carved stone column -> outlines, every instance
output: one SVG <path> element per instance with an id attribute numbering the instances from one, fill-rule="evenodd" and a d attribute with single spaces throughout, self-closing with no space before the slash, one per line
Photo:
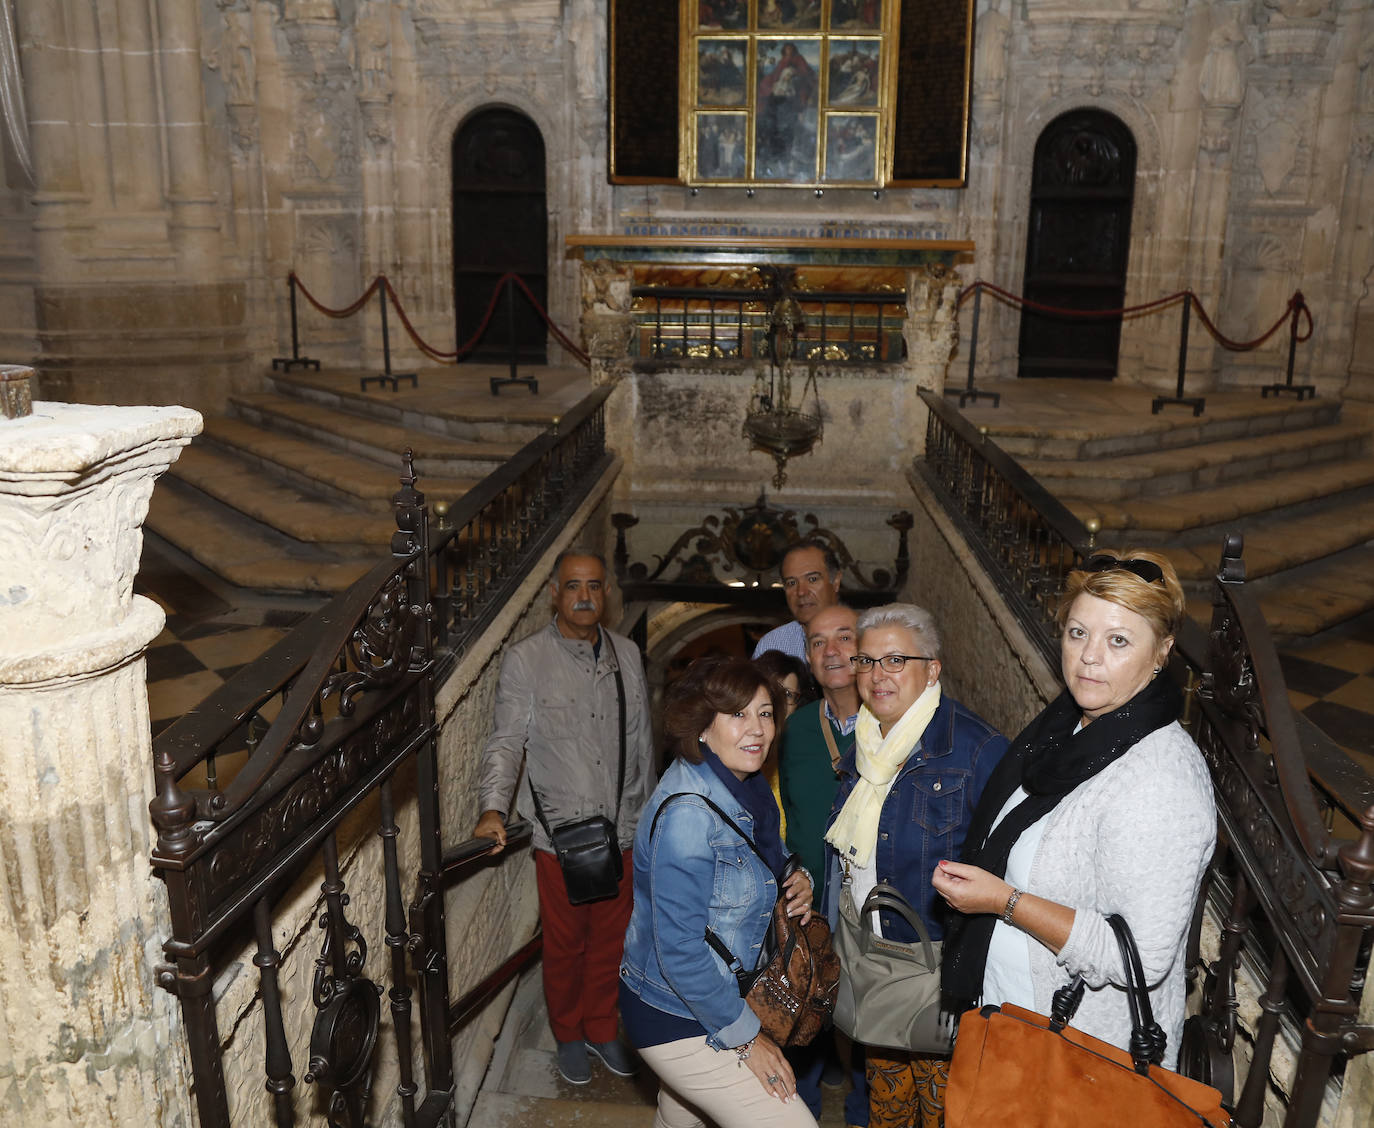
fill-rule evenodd
<path id="1" fill-rule="evenodd" d="M 164 622 L 162 609 L 131 592 L 152 485 L 201 426 L 199 414 L 184 408 L 116 408 L 38 402 L 28 417 L 0 420 L 0 649 L 0 858 L 0 1000 L 0 1074 L 7 1075 L 5 1110 L 16 1123 L 193 1125 L 190 1094 L 174 1000 L 155 985 L 153 966 L 168 928 L 166 898 L 149 870 L 151 758 L 143 652 Z"/>
<path id="2" fill-rule="evenodd" d="M 927 413 L 917 394 L 917 389 L 922 388 L 939 394 L 943 392 L 948 366 L 959 340 L 957 301 L 962 282 L 955 268 L 939 264 L 907 270 L 907 319 L 904 333 L 907 349 L 906 367 L 914 383 L 904 398 L 905 413 L 909 422 L 905 432 L 910 436 L 910 457 L 917 457 L 924 452 Z"/>
<path id="3" fill-rule="evenodd" d="M 591 359 L 591 374 L 594 385 L 612 382 L 630 369 L 631 359 L 637 352 L 633 345 L 634 324 L 631 293 L 634 277 L 633 266 L 605 259 L 582 263 L 582 325 L 584 342 Z"/>

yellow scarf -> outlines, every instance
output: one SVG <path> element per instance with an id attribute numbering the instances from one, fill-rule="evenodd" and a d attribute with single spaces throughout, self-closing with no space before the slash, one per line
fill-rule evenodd
<path id="1" fill-rule="evenodd" d="M 880 817 L 887 786 L 905 763 L 919 742 L 940 701 L 941 693 L 939 682 L 926 688 L 884 738 L 878 720 L 865 705 L 860 708 L 856 728 L 856 763 L 860 778 L 825 837 L 842 857 L 861 867 L 870 863 L 877 838 Z"/>

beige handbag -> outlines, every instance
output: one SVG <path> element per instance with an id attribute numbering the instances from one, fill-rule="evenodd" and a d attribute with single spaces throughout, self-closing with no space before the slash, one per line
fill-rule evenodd
<path id="1" fill-rule="evenodd" d="M 848 885 L 842 890 L 839 920 L 834 939 L 842 970 L 833 1023 L 853 1040 L 868 1046 L 934 1054 L 949 1054 L 953 1040 L 953 1015 L 941 1014 L 940 944 L 931 941 L 922 919 L 894 886 L 879 882 L 867 896 L 861 911 L 856 911 Z M 884 909 L 896 912 L 910 924 L 920 939 L 912 944 L 884 939 L 873 930 L 873 911 Z"/>

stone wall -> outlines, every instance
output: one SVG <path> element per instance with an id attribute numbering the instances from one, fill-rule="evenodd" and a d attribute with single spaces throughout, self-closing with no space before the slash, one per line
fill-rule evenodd
<path id="1" fill-rule="evenodd" d="M 546 142 L 551 313 L 575 332 L 578 272 L 563 252 L 567 234 L 731 229 L 746 232 L 971 238 L 979 249 L 966 275 L 1021 289 L 1032 154 L 1039 132 L 1062 111 L 1097 106 L 1122 118 L 1140 148 L 1126 297 L 1132 304 L 1191 286 L 1231 337 L 1254 336 L 1300 287 L 1317 315 L 1316 339 L 1299 351 L 1298 374 L 1330 394 L 1346 384 L 1374 253 L 1374 17 L 1368 5 L 1319 0 L 1102 0 L 1089 6 L 1053 0 L 977 0 L 969 185 L 963 189 L 807 192 L 608 185 L 606 166 L 606 5 L 587 0 L 165 0 L 155 21 L 93 13 L 77 0 L 16 0 L 37 181 L 32 186 L 9 160 L 0 195 L 0 333 L 15 357 L 37 356 L 53 396 L 133 403 L 141 393 L 214 408 L 289 345 L 285 276 L 294 267 L 328 305 L 345 305 L 376 272 L 389 274 L 422 335 L 442 349 L 453 344 L 450 148 L 457 127 L 479 107 L 513 106 L 536 122 Z M 1282 359 L 1282 338 L 1253 354 L 1222 353 L 1198 330 L 1190 344 L 1190 386 L 1270 381 Z M 1162 387 L 1174 379 L 1176 317 L 1127 322 L 1122 339 L 1122 375 Z M 377 364 L 379 320 L 369 311 L 348 322 L 303 315 L 309 351 L 332 363 Z M 1016 315 L 985 302 L 980 354 L 989 372 L 1005 371 L 1016 350 Z M 1369 371 L 1359 369 L 1354 390 L 1368 397 Z M 398 361 L 410 365 L 419 355 L 400 342 Z"/>

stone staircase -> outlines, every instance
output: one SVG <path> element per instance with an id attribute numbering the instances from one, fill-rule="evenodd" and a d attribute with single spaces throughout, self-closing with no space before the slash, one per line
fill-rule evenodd
<path id="1" fill-rule="evenodd" d="M 203 433 L 185 450 L 153 494 L 147 528 L 234 586 L 267 591 L 327 595 L 343 589 L 387 553 L 394 528 L 390 504 L 401 470 L 401 451 L 412 448 L 420 487 L 430 502 L 455 502 L 590 392 L 590 382 L 582 369 L 540 369 L 538 396 L 513 388 L 493 397 L 487 377 L 507 370 L 475 365 L 421 370 L 417 387 L 359 389 L 358 371 L 269 373 L 263 391 L 231 396 L 228 415 L 207 417 Z"/>
<path id="2" fill-rule="evenodd" d="M 1374 454 L 1367 426 L 1341 420 L 1341 402 L 1327 397 L 1298 403 L 1290 397 L 1263 399 L 1253 390 L 1208 393 L 1205 414 L 1195 419 L 1185 409 L 1168 407 L 1158 416 L 1150 414 L 1150 391 L 1056 379 L 994 386 L 1007 394 L 1000 409 L 972 405 L 965 413 L 1082 520 L 1100 521 L 1099 544 L 1156 546 L 1168 552 L 1193 600 L 1194 613 L 1205 620 L 1210 613 L 1206 597 L 1225 531 L 1244 532 L 1246 568 L 1273 633 L 1283 640 L 1307 637 L 1374 606 Z"/>
<path id="3" fill-rule="evenodd" d="M 556 1046 L 548 1024 L 539 968 L 534 969 L 520 980 L 468 1123 L 469 1128 L 649 1128 L 653 1123 L 659 1082 L 642 1063 L 638 1075 L 630 1079 L 618 1078 L 592 1059 L 592 1081 L 579 1087 L 565 1082 L 556 1070 Z M 823 1088 L 820 1128 L 845 1128 L 842 1089 Z"/>

